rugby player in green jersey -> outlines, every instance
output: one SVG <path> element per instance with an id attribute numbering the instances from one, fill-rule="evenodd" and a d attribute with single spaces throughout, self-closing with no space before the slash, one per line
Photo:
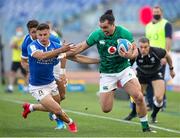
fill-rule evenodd
<path id="1" fill-rule="evenodd" d="M 156 132 L 151 130 L 148 124 L 147 112 L 145 102 L 143 96 L 141 92 L 141 88 L 138 80 L 134 72 L 131 68 L 128 59 L 132 59 L 136 57 L 138 53 L 136 46 L 134 42 L 132 34 L 125 28 L 121 26 L 117 26 L 114 24 L 115 20 L 112 10 L 108 10 L 99 18 L 99 24 L 100 28 L 99 28 L 90 34 L 86 41 L 84 41 L 76 45 L 71 54 L 74 55 L 80 53 L 85 50 L 94 45 L 97 45 L 97 47 L 100 59 L 100 69 L 99 67 L 100 73 L 100 87 L 99 96 L 101 108 L 103 112 L 107 113 L 111 111 L 113 106 L 114 95 L 114 91 L 117 87 L 117 82 L 120 82 L 122 86 L 129 95 L 132 96 L 136 104 L 137 112 L 141 122 L 143 132 Z M 129 40 L 132 44 L 127 52 L 120 50 L 121 57 L 117 51 L 118 39 L 125 39 Z"/>

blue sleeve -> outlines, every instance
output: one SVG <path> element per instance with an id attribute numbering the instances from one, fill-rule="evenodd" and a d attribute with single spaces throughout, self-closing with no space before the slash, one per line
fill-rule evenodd
<path id="1" fill-rule="evenodd" d="M 50 42 L 53 43 L 55 49 L 60 48 L 62 46 L 60 44 L 53 41 Z"/>
<path id="2" fill-rule="evenodd" d="M 172 38 L 172 31 L 173 33 L 172 25 L 168 22 L 167 24 L 166 22 L 165 29 L 165 37 L 168 38 L 166 37 L 171 38 Z"/>
<path id="3" fill-rule="evenodd" d="M 27 35 L 25 36 L 27 37 L 25 37 L 21 46 L 22 53 L 21 57 L 25 59 L 29 58 L 28 57 L 28 53 L 27 48 L 28 46 L 32 41 L 29 34 Z"/>
<path id="4" fill-rule="evenodd" d="M 50 35 L 49 39 L 52 41 L 57 43 L 60 44 L 60 38 L 51 34 Z"/>
<path id="5" fill-rule="evenodd" d="M 27 45 L 28 47 L 27 42 L 25 38 L 21 46 L 22 52 L 22 58 L 27 59 L 28 58 L 28 54 L 27 47 Z"/>
<path id="6" fill-rule="evenodd" d="M 36 47 L 37 46 L 33 44 L 35 43 L 30 43 L 32 44 L 28 45 L 27 49 L 29 57 L 30 56 L 32 56 L 32 54 L 38 50 Z"/>

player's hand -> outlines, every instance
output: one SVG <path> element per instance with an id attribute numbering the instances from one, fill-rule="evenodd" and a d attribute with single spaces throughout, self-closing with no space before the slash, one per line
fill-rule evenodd
<path id="1" fill-rule="evenodd" d="M 162 58 L 161 61 L 161 65 L 166 65 L 167 61 L 166 58 Z"/>
<path id="2" fill-rule="evenodd" d="M 131 59 L 133 52 L 134 46 L 132 45 L 130 46 L 129 47 L 128 51 L 125 51 L 122 47 L 120 50 L 120 55 L 125 58 Z"/>
<path id="3" fill-rule="evenodd" d="M 69 51 L 71 48 L 72 43 L 63 43 L 61 48 L 59 49 L 61 49 L 61 53 L 63 53 Z"/>
<path id="4" fill-rule="evenodd" d="M 175 77 L 175 73 L 174 70 L 170 70 L 170 74 L 173 79 Z"/>

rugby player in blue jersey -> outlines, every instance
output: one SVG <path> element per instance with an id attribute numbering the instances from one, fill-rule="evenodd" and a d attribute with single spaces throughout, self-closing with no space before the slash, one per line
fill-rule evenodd
<path id="1" fill-rule="evenodd" d="M 33 41 L 37 39 L 36 36 L 36 30 L 39 23 L 37 20 L 30 20 L 27 24 L 28 31 L 29 33 L 25 38 L 22 45 L 22 50 L 21 63 L 24 69 L 28 72 L 29 68 L 28 61 L 28 53 L 27 48 L 29 44 L 33 42 Z M 61 64 L 60 65 L 60 61 L 55 67 L 54 65 L 54 75 L 56 79 L 56 82 L 58 86 L 59 94 L 60 92 L 60 97 L 57 99 L 56 100 L 58 103 L 65 98 L 65 86 L 64 88 L 66 78 L 64 74 L 64 72 L 62 72 L 65 68 L 66 62 L 66 58 L 62 58 L 61 60 Z M 56 129 L 60 129 L 64 127 L 66 127 L 65 126 L 62 120 L 56 119 L 57 125 Z M 52 41 L 60 44 L 60 39 L 58 37 L 51 34 L 50 35 L 49 39 Z M 50 112 L 49 116 L 52 121 L 52 115 Z M 61 69 L 60 68 L 61 65 Z"/>
<path id="2" fill-rule="evenodd" d="M 29 71 L 30 75 L 29 80 L 29 90 L 32 95 L 40 104 L 24 104 L 24 108 L 25 110 L 33 108 L 33 110 L 37 110 L 51 112 L 55 114 L 54 118 L 55 117 L 58 118 L 64 121 L 68 126 L 68 130 L 71 132 L 77 132 L 77 128 L 76 125 L 72 119 L 68 117 L 66 113 L 63 111 L 61 107 L 54 99 L 59 99 L 60 96 L 57 87 L 53 73 L 53 69 L 55 65 L 59 62 L 57 58 L 57 56 L 61 53 L 68 51 L 71 47 L 68 45 L 64 45 L 64 46 L 60 48 L 60 45 L 54 42 L 49 39 L 50 32 L 49 27 L 47 24 L 40 24 L 37 28 L 37 40 L 33 41 L 28 47 L 28 55 Z"/>

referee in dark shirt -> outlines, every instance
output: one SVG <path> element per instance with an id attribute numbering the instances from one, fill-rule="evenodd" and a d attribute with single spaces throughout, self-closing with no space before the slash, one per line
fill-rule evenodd
<path id="1" fill-rule="evenodd" d="M 146 37 L 149 39 L 151 47 L 152 46 L 153 46 L 165 49 L 169 52 L 171 48 L 172 42 L 172 35 L 173 31 L 172 26 L 168 20 L 163 17 L 163 11 L 161 7 L 159 6 L 154 6 L 152 9 L 153 16 L 153 20 L 149 23 L 146 25 L 145 32 Z M 148 107 L 151 109 L 153 106 L 153 101 L 152 96 L 153 98 L 153 91 L 152 86 L 150 83 L 147 88 L 147 93 L 146 97 L 148 102 Z M 162 58 L 161 63 L 164 65 L 162 69 L 163 70 L 163 74 L 165 77 L 166 60 Z M 164 96 L 164 103 L 163 107 L 167 106 L 166 105 L 166 96 Z"/>
<path id="2" fill-rule="evenodd" d="M 130 63 L 136 62 L 137 66 L 136 71 L 137 69 L 137 76 L 141 85 L 142 91 L 144 93 L 145 93 L 147 86 L 147 84 L 152 83 L 153 91 L 154 89 L 153 106 L 153 111 L 151 115 L 151 120 L 153 123 L 157 122 L 156 119 L 157 114 L 161 108 L 163 104 L 163 97 L 165 93 L 165 84 L 162 67 L 163 67 L 161 63 L 161 59 L 164 58 L 166 59 L 169 66 L 170 72 L 171 77 L 173 78 L 175 75 L 175 73 L 173 69 L 173 65 L 172 60 L 170 56 L 166 50 L 159 48 L 151 47 L 149 43 L 149 39 L 148 39 L 144 37 L 139 39 L 139 41 L 138 56 Z M 126 120 L 130 120 L 134 117 L 136 116 L 136 110 L 135 103 L 133 103 L 133 105 L 132 112 L 124 119 Z"/>

